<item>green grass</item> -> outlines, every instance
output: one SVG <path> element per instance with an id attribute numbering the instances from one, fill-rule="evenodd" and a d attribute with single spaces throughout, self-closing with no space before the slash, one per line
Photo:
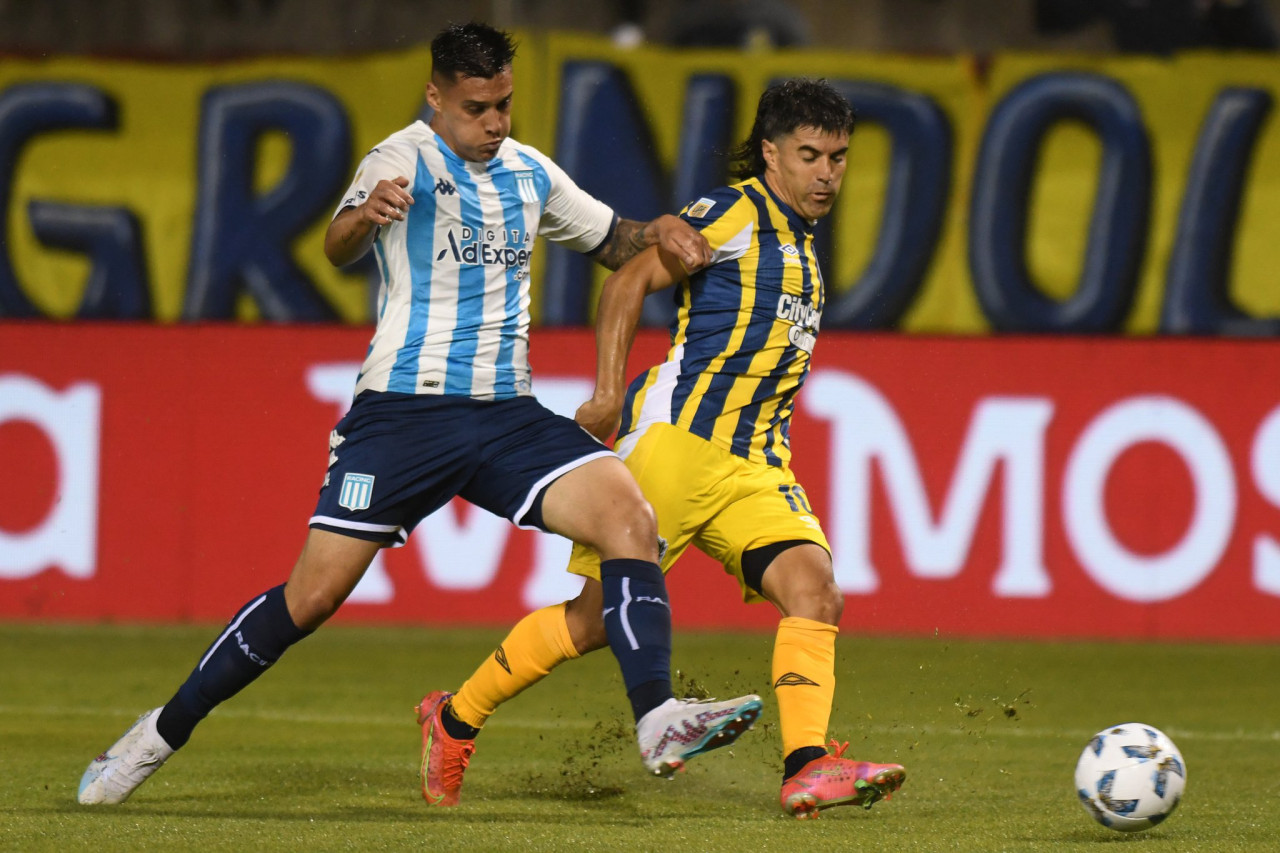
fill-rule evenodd
<path id="1" fill-rule="evenodd" d="M 836 808 L 807 823 L 787 818 L 778 808 L 779 744 L 769 673 L 770 635 L 680 633 L 674 661 L 682 688 L 725 696 L 753 690 L 766 698 L 761 723 L 733 747 L 701 757 L 671 783 L 645 777 L 639 764 L 616 666 L 607 651 L 570 663 L 502 709 L 481 736 L 458 809 L 429 809 L 421 800 L 416 779 L 419 739 L 411 708 L 428 689 L 457 686 L 502 636 L 498 631 L 329 626 L 295 649 L 263 679 L 214 713 L 179 754 L 123 806 L 87 808 L 75 804 L 76 784 L 87 762 L 116 738 L 142 710 L 166 701 L 218 628 L 0 624 L 0 849 L 30 851 L 77 849 L 239 851 L 307 850 L 604 850 L 1113 851 L 1126 844 L 1154 853 L 1275 850 L 1280 822 L 1280 654 L 1263 646 L 981 642 L 946 639 L 840 638 L 834 734 L 851 741 L 850 757 L 904 763 L 910 775 L 901 793 L 871 810 Z M 1071 776 L 1078 752 L 1095 730 L 1132 719 L 1161 727 L 1180 745 L 1190 771 L 1186 796 L 1178 812 L 1160 827 L 1128 837 L 1094 825 L 1075 800 Z"/>

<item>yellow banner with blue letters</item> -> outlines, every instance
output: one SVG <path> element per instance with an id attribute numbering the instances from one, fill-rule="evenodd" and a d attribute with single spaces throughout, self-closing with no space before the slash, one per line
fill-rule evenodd
<path id="1" fill-rule="evenodd" d="M 1269 118 L 1280 83 L 1280 59 L 1194 54 L 1163 60 L 1116 57 L 1002 54 L 980 64 L 970 57 L 909 57 L 829 52 L 672 51 L 655 46 L 620 52 L 606 41 L 563 34 L 523 34 L 516 63 L 513 136 L 542 150 L 625 217 L 643 219 L 674 210 L 724 179 L 724 151 L 748 133 L 758 95 L 771 79 L 799 75 L 827 77 L 852 99 L 860 114 L 841 198 L 823 233 L 828 301 L 822 327 L 955 334 L 1014 332 L 1279 334 L 1280 133 Z M 0 317 L 369 322 L 371 269 L 332 269 L 320 250 L 326 225 L 363 152 L 421 114 L 430 53 L 422 48 L 351 58 L 275 58 L 204 64 L 165 64 L 93 59 L 7 60 L 0 66 L 0 193 L 4 240 L 0 258 Z M 534 255 L 534 321 L 556 326 L 589 323 L 601 270 L 543 247 Z"/>

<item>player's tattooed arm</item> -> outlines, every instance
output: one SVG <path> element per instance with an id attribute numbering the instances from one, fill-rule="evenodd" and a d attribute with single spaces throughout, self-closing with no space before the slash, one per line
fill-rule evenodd
<path id="1" fill-rule="evenodd" d="M 624 219 L 620 219 L 611 237 L 594 256 L 596 260 L 610 270 L 616 270 L 641 251 L 653 245 L 659 245 L 675 257 L 691 272 L 707 265 L 711 259 L 710 246 L 700 232 L 678 217 L 670 215 L 664 215 L 645 223 Z"/>
<path id="2" fill-rule="evenodd" d="M 331 222 L 325 236 L 324 249 L 326 256 L 334 266 L 342 266 L 356 261 L 368 251 L 377 235 L 379 228 L 404 219 L 410 205 L 415 202 L 407 189 L 409 182 L 406 177 L 398 177 L 393 180 L 380 180 L 363 204 L 348 207 L 338 214 Z"/>
<path id="3" fill-rule="evenodd" d="M 647 295 L 672 286 L 687 275 L 684 262 L 661 248 L 650 248 L 607 277 L 602 288 L 597 311 L 596 334 L 597 355 L 595 387 L 591 398 L 576 410 L 575 420 L 600 441 L 606 441 L 618 428 L 625 396 L 626 380 L 626 364 L 640 319 L 644 300 Z"/>

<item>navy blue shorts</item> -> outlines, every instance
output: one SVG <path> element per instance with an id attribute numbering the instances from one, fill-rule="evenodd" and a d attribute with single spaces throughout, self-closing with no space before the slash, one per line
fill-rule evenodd
<path id="1" fill-rule="evenodd" d="M 310 526 L 366 540 L 401 545 L 421 520 L 457 496 L 526 528 L 544 529 L 540 512 L 530 512 L 543 489 L 563 474 L 593 459 L 615 455 L 571 419 L 553 413 L 531 396 L 489 402 L 465 397 L 366 391 L 360 394 L 330 436 L 330 465 Z"/>

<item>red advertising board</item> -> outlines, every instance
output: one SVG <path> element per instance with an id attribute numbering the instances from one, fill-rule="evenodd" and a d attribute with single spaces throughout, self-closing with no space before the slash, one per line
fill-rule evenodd
<path id="1" fill-rule="evenodd" d="M 1175 339 L 933 338 L 824 332 L 791 432 L 797 472 L 832 542 L 838 584 L 846 591 L 845 631 L 1051 637 L 1280 639 L 1280 342 Z M 367 328 L 9 323 L 0 333 L 0 618 L 117 621 L 223 620 L 252 595 L 285 579 L 302 543 L 327 461 L 327 434 L 345 406 L 370 333 Z M 573 595 L 574 581 L 562 572 L 567 545 L 455 502 L 419 526 L 406 547 L 384 552 L 337 618 L 357 621 L 505 625 L 537 606 Z M 702 555 L 690 554 L 669 575 L 677 627 L 770 627 L 778 617 L 768 605 L 743 606 L 732 581 Z M 593 348 L 589 331 L 542 331 L 533 334 L 535 389 L 553 408 L 570 412 L 589 390 Z M 664 335 L 641 334 L 635 366 L 662 354 Z"/>

